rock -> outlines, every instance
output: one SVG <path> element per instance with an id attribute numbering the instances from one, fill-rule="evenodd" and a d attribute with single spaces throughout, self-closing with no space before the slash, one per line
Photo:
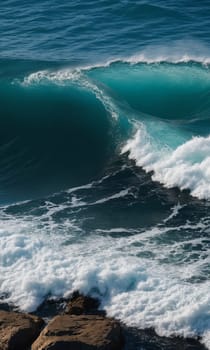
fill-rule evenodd
<path id="1" fill-rule="evenodd" d="M 7 311 L 12 311 L 12 310 L 11 306 L 7 303 L 0 302 L 0 310 Z"/>
<path id="2" fill-rule="evenodd" d="M 77 350 L 116 350 L 121 349 L 123 344 L 120 324 L 115 320 L 96 315 L 81 315 L 77 316 L 73 315 L 59 315 L 54 318 L 41 333 L 39 337 L 32 346 L 32 350 L 70 350 L 68 349 Z"/>
<path id="3" fill-rule="evenodd" d="M 39 317 L 49 320 L 58 315 L 59 314 L 63 314 L 65 311 L 67 304 L 69 301 L 69 299 L 62 298 L 56 299 L 58 298 L 51 298 L 49 297 L 44 300 L 42 304 L 40 304 L 36 311 L 33 312 L 33 314 Z"/>
<path id="4" fill-rule="evenodd" d="M 38 317 L 27 314 L 19 313 L 16 312 L 0 311 L 0 350 L 24 350 L 28 348 L 38 336 L 44 324 L 44 321 Z"/>
<path id="5" fill-rule="evenodd" d="M 99 300 L 91 297 L 89 296 L 84 296 L 80 294 L 77 292 L 75 292 L 72 297 L 69 303 L 66 308 L 65 313 L 73 315 L 92 314 L 105 315 L 105 312 L 101 310 L 98 310 L 98 308 L 100 304 Z"/>

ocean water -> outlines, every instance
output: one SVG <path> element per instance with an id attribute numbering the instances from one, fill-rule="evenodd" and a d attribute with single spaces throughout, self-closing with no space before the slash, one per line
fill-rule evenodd
<path id="1" fill-rule="evenodd" d="M 172 1 L 110 0 L 50 0 L 2 0 L 0 6 L 0 250 L 0 297 L 7 302 L 16 304 L 21 310 L 33 311 L 48 297 L 69 296 L 75 289 L 99 297 L 108 314 L 118 318 L 128 325 L 143 329 L 153 327 L 159 335 L 170 336 L 199 337 L 210 350 L 210 96 L 210 1 L 179 0 Z"/>

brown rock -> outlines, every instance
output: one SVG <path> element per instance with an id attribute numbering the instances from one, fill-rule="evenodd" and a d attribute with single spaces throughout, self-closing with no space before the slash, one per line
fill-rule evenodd
<path id="1" fill-rule="evenodd" d="M 99 300 L 96 299 L 89 296 L 85 296 L 80 294 L 77 292 L 75 292 L 72 297 L 72 298 L 66 308 L 65 313 L 73 315 L 92 314 L 99 314 L 103 315 L 105 314 L 104 311 L 99 311 L 98 308 L 100 304 Z"/>
<path id="2" fill-rule="evenodd" d="M 120 325 L 117 321 L 96 315 L 82 315 L 78 316 L 70 315 L 61 315 L 55 317 L 42 332 L 39 337 L 32 346 L 32 350 L 104 350 L 117 350 L 122 348 L 122 338 Z"/>
<path id="3" fill-rule="evenodd" d="M 44 324 L 44 321 L 38 317 L 27 314 L 18 313 L 14 312 L 0 311 L 0 350 L 24 350 L 28 348 L 38 336 Z"/>

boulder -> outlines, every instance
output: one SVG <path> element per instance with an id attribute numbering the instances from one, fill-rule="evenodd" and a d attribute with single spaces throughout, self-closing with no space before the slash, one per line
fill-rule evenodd
<path id="1" fill-rule="evenodd" d="M 24 350 L 28 348 L 38 336 L 45 322 L 40 318 L 27 314 L 19 313 L 15 312 L 11 312 L 0 310 L 0 350 Z"/>
<path id="2" fill-rule="evenodd" d="M 68 349 L 77 350 L 116 350 L 121 349 L 123 344 L 120 324 L 115 320 L 96 315 L 59 315 L 54 318 L 45 328 L 32 346 L 32 350 L 70 350 Z"/>
<path id="3" fill-rule="evenodd" d="M 91 297 L 82 295 L 77 292 L 75 292 L 72 297 L 65 310 L 65 313 L 73 315 L 92 314 L 105 315 L 105 312 L 101 310 L 98 310 L 98 308 L 100 304 L 99 300 Z"/>

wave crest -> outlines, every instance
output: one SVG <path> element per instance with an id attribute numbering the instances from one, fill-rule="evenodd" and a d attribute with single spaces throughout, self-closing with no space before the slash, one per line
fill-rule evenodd
<path id="1" fill-rule="evenodd" d="M 190 190 L 191 195 L 201 199 L 210 199 L 210 136 L 206 137 L 194 137 L 178 147 L 174 150 L 164 147 L 158 150 L 158 146 L 149 137 L 146 131 L 143 127 L 140 127 L 132 140 L 131 138 L 122 149 L 122 153 L 129 152 L 129 158 L 134 159 L 137 165 L 143 167 L 144 170 L 148 172 L 153 172 L 152 179 L 161 183 L 168 188 L 178 187 L 182 190 Z"/>

